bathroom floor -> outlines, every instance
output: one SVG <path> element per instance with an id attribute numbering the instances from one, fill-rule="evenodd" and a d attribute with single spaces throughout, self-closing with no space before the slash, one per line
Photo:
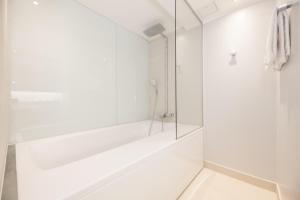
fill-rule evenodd
<path id="1" fill-rule="evenodd" d="M 278 200 L 277 194 L 273 192 L 247 183 L 216 172 L 209 169 L 204 169 L 196 178 L 185 192 L 178 200 Z"/>

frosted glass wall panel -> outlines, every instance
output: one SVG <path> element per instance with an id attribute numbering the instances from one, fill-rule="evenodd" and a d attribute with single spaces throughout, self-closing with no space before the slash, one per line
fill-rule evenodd
<path id="1" fill-rule="evenodd" d="M 39 5 L 35 5 L 31 0 L 9 0 L 9 61 L 11 72 L 12 138 L 12 142 L 51 136 L 114 125 L 123 122 L 145 120 L 148 116 L 148 109 L 147 105 L 148 91 L 140 88 L 142 84 L 134 86 L 135 82 L 147 83 L 148 51 L 147 49 L 148 43 L 136 35 L 126 30 L 102 16 L 96 14 L 73 0 L 47 0 L 39 1 Z M 127 57 L 120 56 L 127 52 Z M 120 109 L 123 105 L 127 109 Z M 130 50 L 126 50 L 126 45 Z"/>
<path id="2" fill-rule="evenodd" d="M 148 92 L 149 88 L 148 73 L 148 43 L 145 43 L 145 40 L 141 38 L 139 39 L 134 35 L 124 30 L 125 29 L 117 28 L 117 76 L 118 98 L 118 122 L 123 123 L 135 121 L 148 118 L 148 110 L 149 100 Z"/>

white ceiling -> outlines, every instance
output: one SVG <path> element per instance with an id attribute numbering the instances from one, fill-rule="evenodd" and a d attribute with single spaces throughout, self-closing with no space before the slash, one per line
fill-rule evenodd
<path id="1" fill-rule="evenodd" d="M 213 20 L 228 14 L 236 10 L 255 4 L 265 0 L 187 0 L 202 20 L 205 24 L 206 23 Z"/>
<path id="2" fill-rule="evenodd" d="M 164 9 L 156 0 L 76 0 L 79 2 L 89 8 L 104 16 L 121 25 L 129 30 L 144 36 L 143 31 L 153 25 L 157 23 L 161 23 L 165 27 L 167 32 L 173 31 L 175 28 L 174 18 L 175 14 L 170 11 L 175 9 L 175 5 L 170 4 L 174 0 L 163 0 L 165 5 L 169 8 L 168 10 Z"/>
<path id="3" fill-rule="evenodd" d="M 138 34 L 146 38 L 143 33 L 144 30 L 157 23 L 161 23 L 166 29 L 166 33 L 174 32 L 175 26 L 175 0 L 76 0 L 85 6 L 121 25 L 129 30 Z M 225 15 L 233 11 L 264 0 L 187 0 L 204 23 L 208 22 L 217 18 Z M 177 23 L 178 27 L 188 30 L 196 27 L 200 25 L 196 18 L 187 6 L 183 0 L 177 0 Z"/>

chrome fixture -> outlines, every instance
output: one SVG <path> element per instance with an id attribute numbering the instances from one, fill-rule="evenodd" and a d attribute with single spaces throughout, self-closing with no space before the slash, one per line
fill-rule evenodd
<path id="1" fill-rule="evenodd" d="M 277 7 L 277 10 L 280 11 L 291 8 L 293 6 L 296 4 L 300 3 L 300 0 L 294 0 L 296 1 L 292 1 Z"/>
<path id="2" fill-rule="evenodd" d="M 163 33 L 165 30 L 165 28 L 160 24 L 155 24 L 144 31 L 144 33 L 147 37 L 151 38 L 159 35 L 165 39 L 165 44 L 166 42 L 165 49 L 165 65 L 164 69 L 165 71 L 164 76 L 165 74 L 164 83 L 165 90 L 164 97 L 164 112 L 161 116 L 160 118 L 162 121 L 162 131 L 164 126 L 163 123 L 165 119 L 170 118 L 169 116 L 174 116 L 174 114 L 170 113 L 169 112 L 169 59 L 169 40 L 167 36 Z M 149 136 L 151 133 L 152 126 L 153 124 L 154 116 L 152 116 L 153 120 L 152 119 L 149 131 Z M 155 115 L 155 113 L 152 114 Z"/>
<path id="3" fill-rule="evenodd" d="M 148 136 L 150 136 L 152 131 L 153 123 L 155 119 L 155 117 L 157 106 L 158 90 L 158 88 L 156 80 L 151 80 L 150 83 L 150 85 L 154 88 L 155 92 L 154 106 L 153 109 L 152 118 L 150 124 L 149 130 L 148 132 Z"/>

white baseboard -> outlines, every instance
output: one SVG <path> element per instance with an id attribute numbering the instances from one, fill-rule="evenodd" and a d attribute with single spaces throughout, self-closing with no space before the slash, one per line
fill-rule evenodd
<path id="1" fill-rule="evenodd" d="M 270 191 L 274 192 L 278 195 L 278 199 L 281 200 L 280 197 L 279 193 L 278 184 L 272 181 L 271 181 L 255 176 L 242 172 L 223 166 L 213 162 L 207 161 L 204 162 L 204 167 L 215 171 L 226 175 L 242 181 L 256 186 Z"/>
<path id="2" fill-rule="evenodd" d="M 279 185 L 281 184 L 277 184 L 277 192 L 279 199 L 280 200 L 299 200 L 300 198 L 300 194 L 298 193 L 285 188 L 286 187 Z"/>

